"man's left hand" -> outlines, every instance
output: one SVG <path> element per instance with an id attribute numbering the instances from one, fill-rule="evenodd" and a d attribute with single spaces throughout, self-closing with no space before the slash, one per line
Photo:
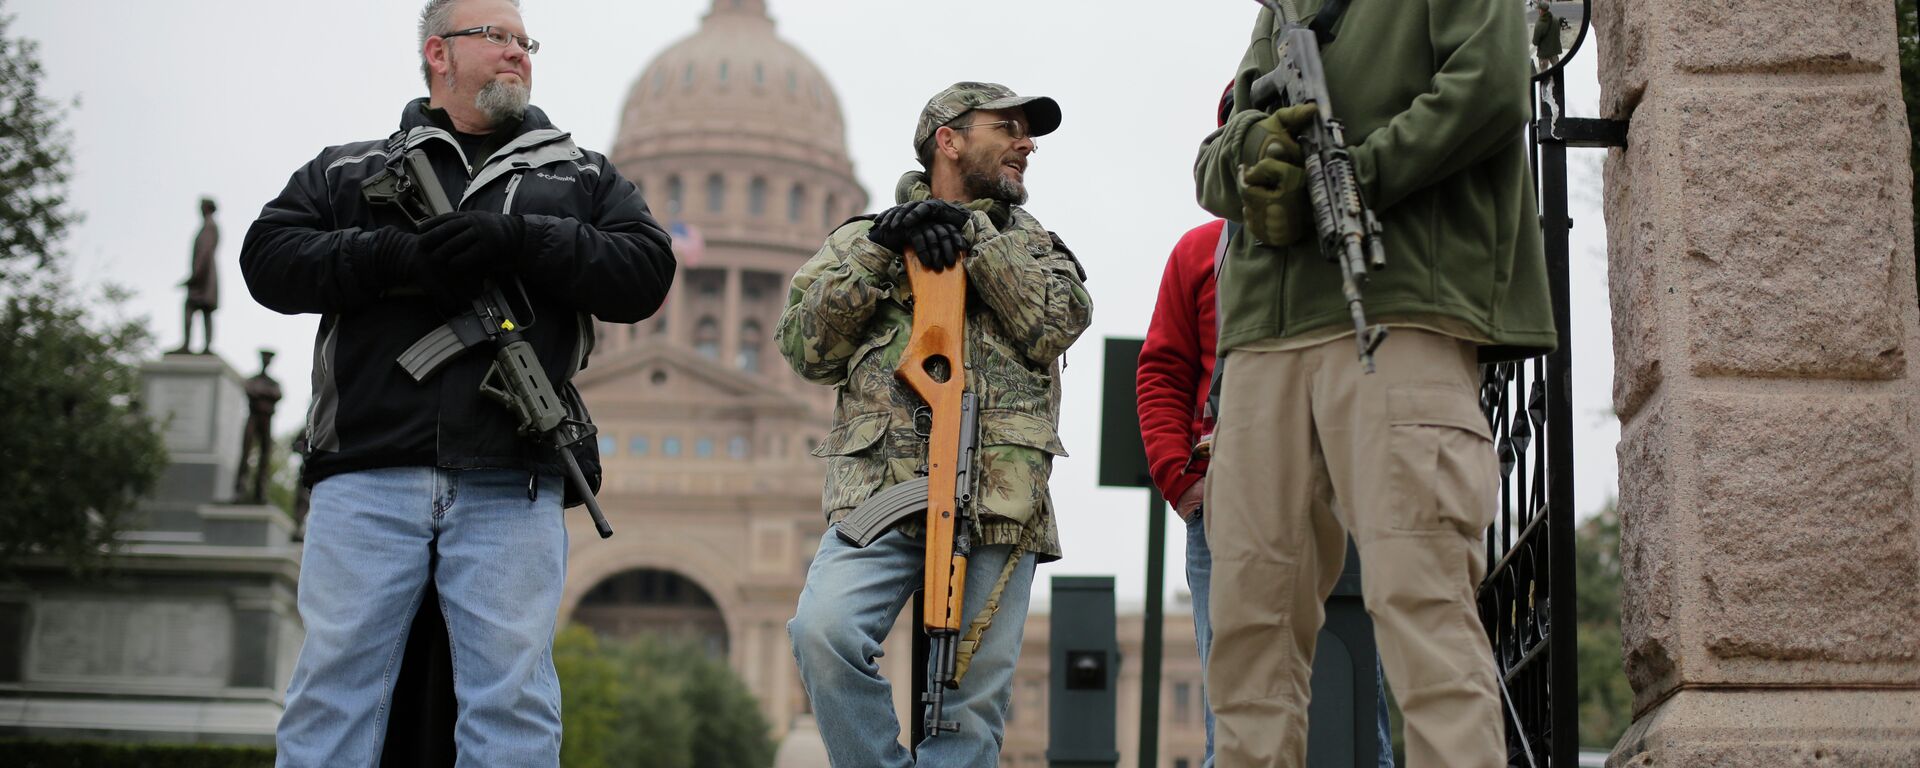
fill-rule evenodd
<path id="1" fill-rule="evenodd" d="M 939 271 L 949 268 L 958 262 L 960 253 L 968 247 L 959 227 L 943 222 L 934 222 L 912 232 L 907 238 L 921 263 L 930 270 Z"/>
<path id="2" fill-rule="evenodd" d="M 465 211 L 440 216 L 430 220 L 421 229 L 419 242 L 421 258 L 432 266 L 432 271 L 444 279 L 459 281 L 459 285 L 445 287 L 456 295 L 475 293 L 482 278 L 514 273 L 521 264 L 524 250 L 525 224 L 521 217 L 489 212 Z"/>
<path id="3" fill-rule="evenodd" d="M 1191 522 L 1194 516 L 1202 507 L 1204 500 L 1204 490 L 1205 480 L 1193 483 L 1175 503 L 1176 514 L 1180 517 L 1183 522 Z"/>

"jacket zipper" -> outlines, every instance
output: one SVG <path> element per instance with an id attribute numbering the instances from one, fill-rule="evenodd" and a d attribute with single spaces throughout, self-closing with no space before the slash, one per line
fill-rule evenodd
<path id="1" fill-rule="evenodd" d="M 505 202 L 502 209 L 502 213 L 511 214 L 513 203 L 517 189 L 524 175 L 524 172 L 515 174 L 509 179 L 505 197 Z"/>

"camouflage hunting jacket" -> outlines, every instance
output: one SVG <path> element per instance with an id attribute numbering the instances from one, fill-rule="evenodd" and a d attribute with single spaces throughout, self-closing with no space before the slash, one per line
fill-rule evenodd
<path id="1" fill-rule="evenodd" d="M 980 405 L 975 501 L 983 529 L 977 544 L 1023 544 L 1045 562 L 1061 555 L 1048 486 L 1052 458 L 1067 455 L 1057 435 L 1062 354 L 1091 323 L 1091 300 L 1084 287 L 1085 274 L 1071 252 L 1022 208 L 978 201 L 963 234 L 969 244 L 965 383 Z M 776 335 L 783 356 L 802 378 L 838 389 L 833 428 L 813 454 L 829 461 L 821 506 L 831 522 L 888 486 L 915 478 L 925 463 L 927 422 L 914 414 L 924 403 L 893 375 L 911 334 L 912 292 L 899 255 L 866 239 L 872 221 L 860 218 L 842 225 L 795 275 Z M 910 172 L 895 195 L 903 202 L 928 196 L 923 176 Z"/>

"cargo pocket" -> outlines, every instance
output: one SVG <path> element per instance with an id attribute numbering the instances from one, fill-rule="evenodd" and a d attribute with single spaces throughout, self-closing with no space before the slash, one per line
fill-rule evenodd
<path id="1" fill-rule="evenodd" d="M 1390 490 L 1388 513 L 1395 529 L 1424 532 L 1450 531 L 1476 539 L 1492 521 L 1496 508 L 1497 464 L 1489 426 L 1471 389 L 1433 386 L 1407 386 L 1388 389 L 1389 446 L 1388 467 Z"/>
<path id="2" fill-rule="evenodd" d="M 879 333 L 859 345 L 847 360 L 845 377 L 837 384 L 840 389 L 855 391 L 883 391 L 892 385 L 893 378 L 891 368 L 885 366 L 885 354 L 876 360 L 876 364 L 863 371 L 862 366 L 874 352 L 884 350 L 893 340 L 900 329 L 889 325 Z"/>
<path id="3" fill-rule="evenodd" d="M 862 503 L 877 490 L 885 477 L 886 460 L 874 450 L 890 424 L 889 415 L 885 411 L 857 416 L 834 428 L 811 454 L 827 459 L 827 470 L 821 508 L 829 521 L 836 519 L 837 515 Z"/>
<path id="4" fill-rule="evenodd" d="M 982 511 L 1025 524 L 1050 503 L 1049 482 L 1053 456 L 1065 456 L 1065 451 L 1052 424 L 1044 419 L 1018 412 L 988 408 L 981 413 L 981 448 L 976 458 L 975 496 Z"/>

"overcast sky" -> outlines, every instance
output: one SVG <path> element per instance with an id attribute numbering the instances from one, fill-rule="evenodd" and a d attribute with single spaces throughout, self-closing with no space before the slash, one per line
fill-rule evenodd
<path id="1" fill-rule="evenodd" d="M 1062 433 L 1072 457 L 1057 462 L 1053 484 L 1068 558 L 1041 571 L 1045 575 L 1114 574 L 1122 601 L 1137 604 L 1144 592 L 1147 491 L 1096 487 L 1102 336 L 1143 336 L 1167 252 L 1184 231 L 1210 218 L 1194 202 L 1191 168 L 1197 142 L 1213 127 L 1214 106 L 1242 51 L 1257 5 L 1247 0 L 1191 0 L 1175 3 L 1122 0 L 981 0 L 963 5 L 871 0 L 770 0 L 778 33 L 812 57 L 834 86 L 844 111 L 854 167 L 877 209 L 886 206 L 897 174 L 913 165 L 908 147 L 916 113 L 931 94 L 957 79 L 988 80 L 1059 100 L 1065 117 L 1059 132 L 1044 139 L 1027 172 L 1033 214 L 1070 244 L 1090 272 L 1095 324 L 1069 354 Z M 38 40 L 49 97 L 81 99 L 67 120 L 75 144 L 71 203 L 87 217 L 65 242 L 84 282 L 114 281 L 134 290 L 131 312 L 149 317 L 161 350 L 179 344 L 182 292 L 202 194 L 219 200 L 221 301 L 213 348 L 245 375 L 255 371 L 259 347 L 280 351 L 272 371 L 286 390 L 275 431 L 295 429 L 307 400 L 314 316 L 282 316 L 250 300 L 236 262 L 241 238 L 261 206 L 279 192 L 291 172 L 325 146 L 387 136 L 406 101 L 423 94 L 414 34 L 418 2 L 388 0 L 147 2 L 143 0 L 7 0 L 14 35 Z M 608 150 L 628 86 L 657 52 L 695 31 L 711 0 L 524 0 L 527 31 L 544 45 L 535 62 L 533 101 L 584 147 Z M 1609 414 L 1612 364 L 1597 150 L 1575 150 L 1571 157 L 1577 510 L 1588 515 L 1615 494 L 1616 420 Z M 1570 71 L 1571 113 L 1594 115 L 1597 91 L 1591 38 Z M 1183 592 L 1183 533 L 1169 516 L 1167 592 Z"/>

